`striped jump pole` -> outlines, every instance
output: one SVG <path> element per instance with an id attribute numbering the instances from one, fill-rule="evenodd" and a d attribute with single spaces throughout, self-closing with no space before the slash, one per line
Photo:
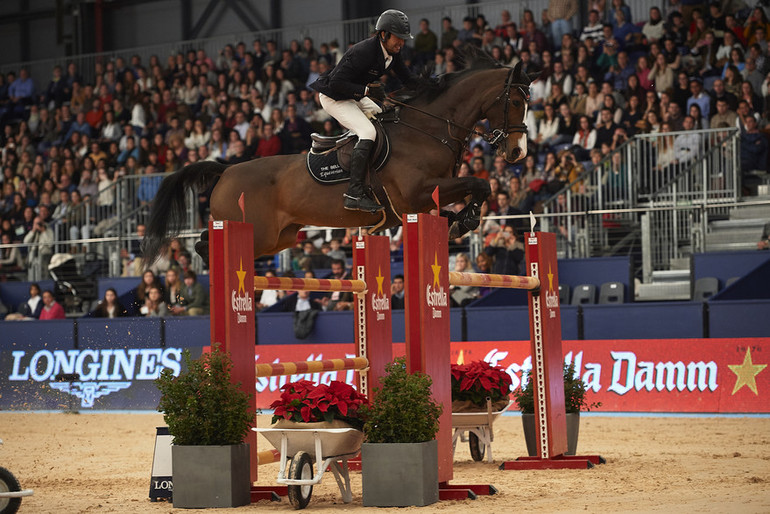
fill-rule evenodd
<path id="1" fill-rule="evenodd" d="M 291 375 L 332 371 L 347 370 L 364 370 L 369 366 L 369 362 L 367 358 L 363 357 L 356 357 L 354 358 L 328 359 L 313 361 L 281 362 L 275 363 L 260 363 L 256 364 L 256 377 L 263 377 Z"/>
<path id="2" fill-rule="evenodd" d="M 506 288 L 534 290 L 540 287 L 540 280 L 536 277 L 528 276 L 506 275 L 477 273 L 459 272 L 449 271 L 449 284 L 456 286 L 488 287 L 493 288 Z"/>
<path id="3" fill-rule="evenodd" d="M 274 277 L 254 276 L 254 289 L 259 290 L 311 291 L 320 292 L 350 292 L 362 294 L 367 292 L 367 285 L 365 281 L 361 280 L 331 279 L 307 278 L 281 277 Z"/>

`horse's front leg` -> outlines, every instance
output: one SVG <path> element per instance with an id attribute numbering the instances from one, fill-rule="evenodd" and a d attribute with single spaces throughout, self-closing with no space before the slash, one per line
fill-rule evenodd
<path id="1" fill-rule="evenodd" d="M 446 210 L 450 225 L 449 237 L 453 239 L 461 236 L 468 232 L 476 229 L 480 223 L 480 211 L 482 203 L 492 194 L 488 180 L 471 177 L 442 179 L 438 183 L 440 201 L 445 204 L 462 200 L 467 202 L 467 206 L 458 213 L 450 213 Z"/>

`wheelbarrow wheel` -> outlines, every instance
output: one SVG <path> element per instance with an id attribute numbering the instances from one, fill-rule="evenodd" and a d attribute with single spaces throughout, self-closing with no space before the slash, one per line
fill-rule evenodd
<path id="1" fill-rule="evenodd" d="M 295 480 L 300 479 L 305 480 L 309 480 L 313 478 L 313 464 L 311 456 L 306 452 L 299 451 L 295 454 L 291 462 L 289 470 L 289 478 Z M 305 508 L 308 504 L 312 495 L 313 485 L 288 485 L 288 497 L 290 502 L 297 510 Z"/>
<path id="2" fill-rule="evenodd" d="M 485 451 L 486 448 L 485 445 L 481 444 L 479 439 L 477 435 L 473 432 L 469 432 L 468 439 L 469 443 L 469 447 L 471 455 L 474 461 L 479 462 L 484 459 Z"/>
<path id="3" fill-rule="evenodd" d="M 0 467 L 0 493 L 15 492 L 22 490 L 19 483 L 11 472 L 4 468 Z M 13 514 L 17 512 L 21 503 L 21 498 L 4 498 L 0 497 L 0 514 Z"/>

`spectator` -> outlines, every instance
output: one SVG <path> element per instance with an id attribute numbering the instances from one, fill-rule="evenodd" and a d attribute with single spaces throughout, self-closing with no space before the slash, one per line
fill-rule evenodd
<path id="1" fill-rule="evenodd" d="M 393 277 L 391 287 L 391 310 L 403 310 L 405 307 L 404 275 L 398 274 Z"/>
<path id="2" fill-rule="evenodd" d="M 727 99 L 721 98 L 716 100 L 716 114 L 710 118 L 710 128 L 732 127 L 736 126 L 737 114 L 733 111 L 729 109 Z"/>
<path id="3" fill-rule="evenodd" d="M 744 121 L 745 125 L 745 131 L 741 133 L 740 160 L 741 158 L 741 170 L 744 175 L 749 172 L 757 170 L 767 171 L 768 143 L 765 135 L 760 132 L 758 128 L 756 119 L 752 116 L 747 116 Z"/>
<path id="4" fill-rule="evenodd" d="M 188 270 L 184 272 L 184 285 L 180 287 L 177 304 L 171 307 L 171 313 L 175 315 L 183 315 L 196 316 L 203 315 L 208 313 L 209 297 L 207 292 L 203 286 L 197 280 L 197 276 L 193 270 Z"/>
<path id="5" fill-rule="evenodd" d="M 140 180 L 137 196 L 137 198 L 142 206 L 148 206 L 157 192 L 163 179 L 162 175 L 156 173 L 156 169 L 154 165 L 150 164 L 145 167 L 143 175 Z"/>
<path id="6" fill-rule="evenodd" d="M 519 241 L 515 230 L 513 226 L 508 225 L 503 228 L 494 239 L 490 245 L 485 248 L 485 253 L 494 259 L 494 263 L 491 272 L 497 274 L 501 274 L 516 275 L 521 274 L 521 264 L 524 259 L 524 249 L 523 244 Z"/>
<path id="7" fill-rule="evenodd" d="M 163 294 L 161 290 L 158 286 L 154 285 L 149 288 L 145 302 L 140 311 L 141 315 L 148 317 L 164 317 L 169 315 L 167 305 L 163 298 Z"/>
<path id="8" fill-rule="evenodd" d="M 354 298 L 352 293 L 344 292 L 333 292 L 325 295 L 320 299 L 320 304 L 325 311 L 336 310 L 352 310 Z M 331 260 L 331 273 L 328 278 L 335 279 L 345 279 L 349 278 L 349 273 L 345 266 L 345 260 Z"/>
<path id="9" fill-rule="evenodd" d="M 438 48 L 438 40 L 436 35 L 429 27 L 429 22 L 425 17 L 419 21 L 419 31 L 414 37 L 414 52 L 415 50 L 414 63 L 415 66 L 423 66 L 433 61 L 434 56 Z"/>
<path id="10" fill-rule="evenodd" d="M 5 320 L 20 319 L 39 319 L 44 305 L 41 296 L 41 290 L 39 284 L 33 282 L 29 287 L 29 298 L 18 306 L 16 313 L 7 316 Z"/>
<path id="11" fill-rule="evenodd" d="M 677 135 L 674 141 L 674 154 L 678 163 L 685 164 L 693 160 L 700 155 L 701 150 L 701 135 L 693 133 L 694 127 L 694 119 L 689 115 L 684 117 L 683 122 L 683 129 L 684 133 Z"/>
<path id="12" fill-rule="evenodd" d="M 600 15 L 599 11 L 595 9 L 591 9 L 588 14 L 588 23 L 582 30 L 580 34 L 580 41 L 584 42 L 589 38 L 598 43 L 603 40 L 603 24 L 600 19 Z"/>
<path id="13" fill-rule="evenodd" d="M 0 280 L 8 279 L 8 274 L 18 272 L 22 270 L 22 257 L 18 247 L 7 247 L 0 250 Z M 0 242 L 4 245 L 10 245 L 12 242 L 10 233 L 3 233 L 0 237 Z"/>
<path id="14" fill-rule="evenodd" d="M 442 20 L 442 31 L 440 43 L 442 50 L 448 48 L 453 47 L 454 41 L 458 39 L 458 31 L 453 27 L 452 23 L 451 18 L 445 16 Z"/>
<path id="15" fill-rule="evenodd" d="M 104 318 L 110 318 L 123 317 L 127 316 L 127 311 L 120 302 L 116 290 L 111 287 L 106 290 L 103 298 L 93 312 L 93 317 Z"/>
<path id="16" fill-rule="evenodd" d="M 450 297 L 452 307 L 462 307 L 478 298 L 479 294 L 479 288 L 474 286 L 458 286 L 450 285 Z M 455 255 L 454 272 L 470 273 L 474 271 L 468 255 L 462 252 Z"/>
<path id="17" fill-rule="evenodd" d="M 46 320 L 65 319 L 66 317 L 63 307 L 56 301 L 51 290 L 47 290 L 42 293 L 42 299 L 43 307 L 39 319 L 42 320 Z"/>
<path id="18" fill-rule="evenodd" d="M 35 270 L 42 270 L 43 274 L 47 274 L 47 267 L 53 253 L 54 234 L 40 216 L 36 216 L 33 223 L 33 229 L 25 235 L 23 243 L 30 245 L 27 256 L 27 260 L 30 280 L 34 280 L 39 279 Z"/>

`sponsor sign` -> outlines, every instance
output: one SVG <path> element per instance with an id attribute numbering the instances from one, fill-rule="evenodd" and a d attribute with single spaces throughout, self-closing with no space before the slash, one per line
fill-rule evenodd
<path id="1" fill-rule="evenodd" d="M 168 347 L 164 348 L 48 349 L 22 349 L 0 352 L 0 408 L 16 410 L 41 409 L 156 409 L 159 398 L 159 394 L 154 382 L 164 368 L 169 368 L 176 377 L 182 369 L 182 348 Z"/>
<path id="2" fill-rule="evenodd" d="M 770 338 L 748 338 L 742 339 L 626 340 L 568 341 L 563 342 L 565 363 L 572 362 L 588 389 L 590 402 L 603 402 L 597 412 L 766 413 L 770 411 Z M 451 362 L 482 360 L 504 366 L 512 378 L 514 390 L 520 386 L 533 365 L 528 341 L 451 343 Z M 278 362 L 282 360 L 320 360 L 326 358 L 354 357 L 353 344 L 331 344 L 322 346 L 312 345 L 257 346 L 257 362 Z M 259 378 L 256 385 L 258 407 L 266 408 L 278 397 L 280 387 L 287 382 L 300 379 L 328 382 L 341 379 L 355 386 L 355 371 L 337 371 L 286 377 Z M 404 344 L 394 344 L 394 355 L 404 355 Z"/>

